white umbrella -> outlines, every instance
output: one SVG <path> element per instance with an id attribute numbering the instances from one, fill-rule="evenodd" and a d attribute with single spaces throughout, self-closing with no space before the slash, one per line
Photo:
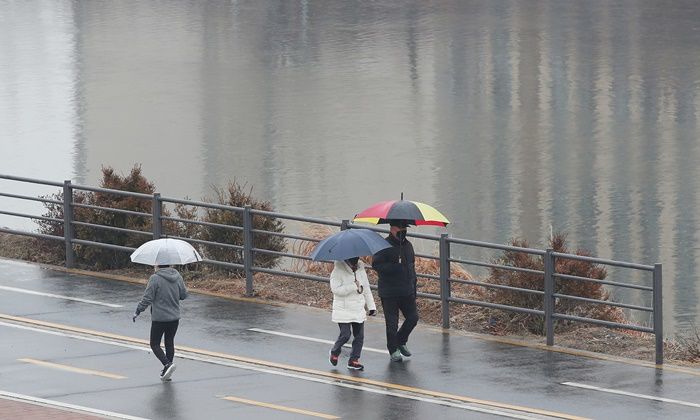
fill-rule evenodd
<path id="1" fill-rule="evenodd" d="M 181 265 L 201 261 L 202 258 L 192 245 L 182 240 L 167 238 L 162 239 L 152 240 L 143 244 L 134 251 L 130 257 L 132 262 L 154 266 L 177 265 Z"/>

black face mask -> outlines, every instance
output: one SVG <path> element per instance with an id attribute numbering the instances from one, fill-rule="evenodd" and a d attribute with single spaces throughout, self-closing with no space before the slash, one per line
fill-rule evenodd
<path id="1" fill-rule="evenodd" d="M 401 242 L 405 241 L 406 239 L 407 231 L 405 230 L 400 230 L 396 232 L 396 238 Z"/>

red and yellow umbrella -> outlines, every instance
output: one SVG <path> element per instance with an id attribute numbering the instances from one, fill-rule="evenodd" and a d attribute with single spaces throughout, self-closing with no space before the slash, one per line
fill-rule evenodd
<path id="1" fill-rule="evenodd" d="M 404 200 L 390 200 L 377 203 L 359 213 L 354 217 L 353 222 L 363 222 L 375 224 L 389 223 L 390 219 L 402 220 L 408 223 L 418 225 L 426 225 L 445 226 L 450 223 L 448 219 L 436 209 L 429 205 L 419 202 Z"/>

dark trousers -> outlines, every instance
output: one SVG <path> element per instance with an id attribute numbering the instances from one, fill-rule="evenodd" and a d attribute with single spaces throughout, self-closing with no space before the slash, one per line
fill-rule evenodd
<path id="1" fill-rule="evenodd" d="M 414 294 L 409 296 L 381 298 L 386 327 L 387 347 L 390 354 L 397 350 L 399 345 L 406 345 L 410 334 L 417 324 L 419 319 L 416 304 L 416 298 Z M 405 319 L 400 328 L 398 327 L 399 315 L 399 310 Z"/>
<path id="2" fill-rule="evenodd" d="M 164 366 L 173 361 L 174 355 L 174 340 L 179 324 L 179 320 L 162 322 L 158 321 L 152 321 L 150 336 L 150 346 L 154 354 L 161 362 Z M 164 336 L 165 347 L 166 351 L 164 353 L 160 346 L 162 337 Z"/>
<path id="3" fill-rule="evenodd" d="M 334 355 L 340 355 L 342 346 L 349 341 L 351 334 L 351 328 L 354 338 L 352 344 L 352 349 L 350 357 L 350 360 L 357 360 L 360 358 L 364 340 L 364 323 L 352 322 L 354 323 L 338 323 L 340 331 L 340 333 L 331 351 Z"/>

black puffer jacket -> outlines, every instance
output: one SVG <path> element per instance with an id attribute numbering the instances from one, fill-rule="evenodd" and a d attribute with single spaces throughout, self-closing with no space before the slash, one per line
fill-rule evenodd
<path id="1" fill-rule="evenodd" d="M 394 297 L 405 297 L 416 293 L 416 287 L 415 256 L 413 246 L 408 240 L 404 240 L 402 243 L 391 234 L 385 239 L 393 246 L 380 251 L 373 256 L 372 266 L 378 273 L 378 295 L 383 298 Z M 401 253 L 401 263 L 399 263 L 399 256 Z"/>

